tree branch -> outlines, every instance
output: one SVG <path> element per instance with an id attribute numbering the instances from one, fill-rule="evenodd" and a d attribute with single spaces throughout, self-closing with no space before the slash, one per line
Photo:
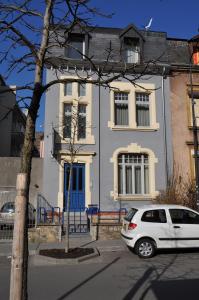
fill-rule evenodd
<path id="1" fill-rule="evenodd" d="M 31 10 L 29 9 L 27 10 L 22 7 L 13 5 L 8 5 L 0 4 L 0 10 L 4 10 L 10 12 L 15 12 L 17 11 L 23 13 L 25 15 L 30 16 L 34 16 L 43 18 L 43 15 L 37 11 Z"/>
<path id="2" fill-rule="evenodd" d="M 9 23 L 5 21 L 1 20 L 0 21 L 0 25 L 2 24 L 6 26 L 0 28 L 2 32 L 4 31 L 8 31 L 10 30 L 18 36 L 21 40 L 25 46 L 27 46 L 35 57 L 36 59 L 38 58 L 37 51 L 37 50 L 34 44 L 31 43 L 25 36 L 25 35 L 16 28 Z"/>

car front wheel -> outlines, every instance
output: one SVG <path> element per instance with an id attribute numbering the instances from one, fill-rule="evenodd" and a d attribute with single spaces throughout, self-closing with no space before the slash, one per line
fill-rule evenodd
<path id="1" fill-rule="evenodd" d="M 151 239 L 145 238 L 140 240 L 136 243 L 135 250 L 136 254 L 141 258 L 149 258 L 153 256 L 154 256 L 155 252 L 155 246 L 154 242 Z"/>

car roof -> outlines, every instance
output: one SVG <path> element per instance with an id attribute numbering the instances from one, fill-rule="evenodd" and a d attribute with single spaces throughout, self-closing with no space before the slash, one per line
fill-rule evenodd
<path id="1" fill-rule="evenodd" d="M 193 210 L 191 208 L 180 205 L 174 204 L 145 204 L 143 205 L 137 205 L 136 207 L 136 205 L 131 208 L 134 209 L 140 210 L 153 209 L 170 209 L 168 208 L 175 209 L 180 209 L 178 208 L 185 209 L 189 209 Z"/>

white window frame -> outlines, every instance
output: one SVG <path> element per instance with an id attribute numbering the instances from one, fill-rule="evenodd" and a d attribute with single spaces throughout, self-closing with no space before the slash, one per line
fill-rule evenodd
<path id="1" fill-rule="evenodd" d="M 137 144 L 136 143 L 132 143 L 126 147 L 122 147 L 115 150 L 110 160 L 111 163 L 113 163 L 113 189 L 110 193 L 110 196 L 115 200 L 147 200 L 155 199 L 159 193 L 159 192 L 155 190 L 155 165 L 158 161 L 158 160 L 155 156 L 154 152 L 151 149 L 147 148 L 143 148 Z M 119 183 L 118 177 L 119 179 L 118 162 L 118 155 L 122 153 L 133 153 L 146 154 L 148 155 L 148 159 L 149 171 L 148 169 L 149 175 L 149 180 L 148 184 L 149 192 L 148 194 L 134 194 L 130 195 L 128 194 L 124 195 L 120 195 L 119 192 L 119 187 L 118 183 Z"/>
<path id="2" fill-rule="evenodd" d="M 199 98 L 193 98 L 194 104 L 194 109 L 196 122 L 196 126 L 199 127 Z M 190 127 L 193 127 L 193 123 L 192 108 L 192 101 L 191 97 L 189 97 L 189 101 L 190 113 L 189 119 Z"/>
<path id="3" fill-rule="evenodd" d="M 129 124 L 129 94 L 126 92 L 116 92 L 115 90 L 114 95 L 114 120 L 115 126 L 128 126 Z M 126 104 L 127 106 L 127 114 L 128 118 L 127 123 L 126 125 L 118 124 L 116 124 L 116 119 L 115 121 L 116 117 L 115 119 L 116 105 L 118 104 Z M 116 94 L 124 94 L 127 95 L 127 99 L 115 99 Z M 122 95 L 119 96 L 122 98 L 123 98 Z"/>
<path id="4" fill-rule="evenodd" d="M 72 95 L 65 95 L 64 92 L 64 83 L 60 84 L 60 90 L 59 111 L 59 124 L 63 124 L 64 120 L 63 121 L 64 113 L 64 103 L 72 104 L 75 109 L 78 109 L 78 104 L 82 104 L 86 105 L 86 122 L 87 126 L 86 131 L 86 138 L 84 139 L 80 139 L 76 138 L 75 143 L 78 144 L 95 144 L 95 139 L 93 134 L 92 133 L 92 127 L 93 129 L 92 120 L 92 84 L 88 83 L 86 83 L 86 96 L 79 97 L 78 90 L 78 82 L 73 81 L 75 82 L 72 82 Z M 64 143 L 68 143 L 70 139 L 64 139 L 63 134 L 63 126 L 59 126 L 59 134 L 61 138 L 61 142 Z M 60 79 L 70 79 L 70 82 L 73 78 L 75 80 L 80 78 L 76 76 L 68 76 L 62 75 L 64 76 L 60 76 Z"/>
<path id="5" fill-rule="evenodd" d="M 81 97 L 86 97 L 86 84 L 84 83 L 78 83 L 78 96 Z M 84 95 L 81 95 L 80 93 L 81 87 L 82 87 L 84 91 Z M 83 87 L 84 85 L 84 89 Z"/>
<path id="6" fill-rule="evenodd" d="M 72 126 L 72 122 L 73 108 L 73 104 L 71 103 L 64 103 L 64 109 L 63 107 L 64 114 L 63 118 L 64 122 L 64 127 L 65 127 L 65 117 L 71 117 L 70 132 L 70 137 L 65 137 L 64 130 L 65 132 L 65 128 L 64 128 L 63 129 L 63 138 L 65 139 L 69 139 L 71 138 Z M 67 105 L 71 107 L 71 111 L 69 111 L 65 113 L 65 105 Z"/>
<path id="7" fill-rule="evenodd" d="M 151 120 L 150 117 L 151 117 L 150 114 L 150 94 L 145 92 L 135 92 L 135 97 L 136 113 L 136 121 L 137 127 L 141 127 L 143 126 L 150 127 Z M 137 112 L 138 106 L 144 106 L 144 105 L 148 106 L 149 118 L 149 125 L 139 125 L 137 121 Z M 148 101 L 144 102 L 146 101 L 137 100 L 137 95 L 140 94 L 141 94 L 145 96 L 148 96 Z"/>
<path id="8" fill-rule="evenodd" d="M 145 193 L 145 180 L 144 171 L 145 166 L 148 166 L 149 169 L 149 162 L 145 163 L 145 159 L 144 157 L 146 154 L 149 161 L 148 154 L 144 153 L 140 153 L 139 155 L 141 155 L 141 163 L 137 162 L 130 162 L 126 163 L 125 160 L 125 156 L 130 155 L 134 155 L 135 157 L 137 153 L 120 153 L 118 156 L 118 165 L 122 166 L 122 185 L 123 189 L 122 193 L 120 193 L 121 196 L 132 195 L 139 195 L 139 194 L 135 192 L 135 167 L 137 167 L 137 166 L 141 168 L 141 191 L 140 195 L 146 195 L 149 193 Z M 131 167 L 132 173 L 132 193 L 130 194 L 126 192 L 126 166 L 127 166 Z M 122 161 L 120 164 L 119 160 L 119 156 L 122 155 Z M 120 184 L 119 181 L 119 175 L 118 177 L 118 189 Z M 148 180 L 149 182 L 149 177 Z"/>
<path id="9" fill-rule="evenodd" d="M 156 122 L 156 104 L 155 95 L 156 91 L 155 88 L 155 84 L 147 83 L 139 83 L 138 81 L 136 86 L 128 82 L 121 82 L 118 81 L 110 83 L 110 119 L 108 122 L 108 127 L 112 130 L 122 130 L 155 131 L 159 129 L 159 123 Z M 121 125 L 123 126 L 117 125 L 115 123 L 115 108 L 114 93 L 115 91 L 119 91 L 121 92 L 128 93 L 129 104 L 128 108 L 129 114 L 129 123 L 127 126 Z M 149 110 L 150 126 L 137 126 L 136 121 L 136 93 L 142 93 L 145 92 L 149 93 Z"/>
<path id="10" fill-rule="evenodd" d="M 73 90 L 72 91 L 73 86 L 72 82 L 67 82 L 69 83 L 65 83 L 64 86 L 64 96 L 72 96 Z M 68 93 L 67 90 L 67 86 L 68 86 L 71 85 L 71 93 Z"/>
<path id="11" fill-rule="evenodd" d="M 78 122 L 77 137 L 78 141 L 80 140 L 84 140 L 86 139 L 87 131 L 87 125 L 86 125 L 85 130 L 85 138 L 79 137 L 79 116 L 84 117 L 86 121 L 86 124 L 87 124 L 87 104 L 81 103 L 79 103 L 78 106 Z M 85 112 L 79 112 L 79 108 L 80 106 L 84 106 L 85 108 Z"/>
<path id="12" fill-rule="evenodd" d="M 122 50 L 124 53 L 125 62 L 128 63 L 134 64 L 138 64 L 140 61 L 140 46 L 139 41 L 136 43 L 135 39 L 131 38 L 124 38 L 123 45 L 124 49 Z M 131 45 L 126 43 L 126 39 L 129 39 L 132 43 Z M 130 55 L 128 54 L 131 53 Z"/>

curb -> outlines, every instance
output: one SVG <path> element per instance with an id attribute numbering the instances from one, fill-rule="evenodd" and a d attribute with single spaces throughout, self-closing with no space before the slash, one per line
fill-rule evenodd
<path id="1" fill-rule="evenodd" d="M 72 265 L 77 264 L 82 262 L 99 256 L 100 255 L 97 249 L 95 248 L 93 248 L 94 252 L 90 254 L 78 258 L 70 259 L 72 258 L 62 259 L 58 259 L 41 255 L 37 254 L 30 256 L 29 260 L 30 264 L 32 264 L 36 266 L 55 265 Z"/>
<path id="2" fill-rule="evenodd" d="M 98 246 L 97 248 L 100 253 L 107 252 L 120 252 L 125 251 L 128 249 L 124 246 L 120 246 L 114 245 L 116 246 Z"/>

